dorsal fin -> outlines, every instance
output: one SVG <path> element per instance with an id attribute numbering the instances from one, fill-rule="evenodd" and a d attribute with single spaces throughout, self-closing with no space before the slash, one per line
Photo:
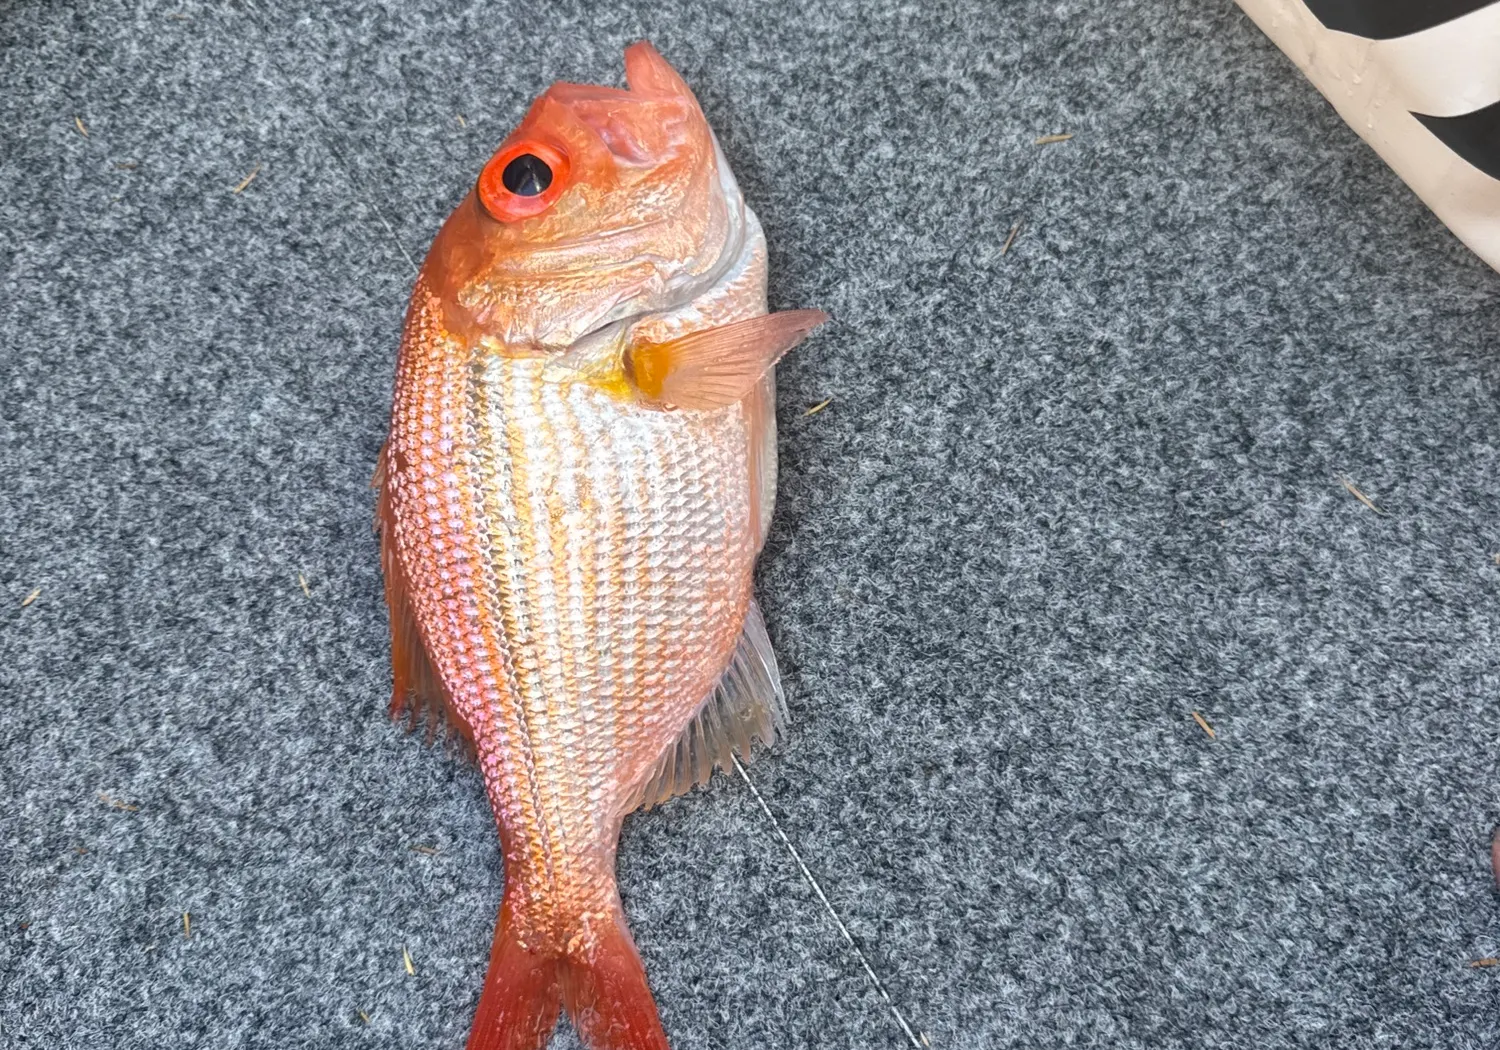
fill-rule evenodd
<path id="1" fill-rule="evenodd" d="M 389 712 L 393 720 L 405 720 L 409 731 L 425 723 L 428 742 L 432 743 L 440 726 L 446 726 L 450 740 L 457 740 L 464 753 L 473 754 L 472 732 L 454 710 L 440 677 L 427 654 L 409 599 L 409 589 L 395 549 L 393 511 L 385 488 L 387 449 L 382 447 L 371 486 L 378 492 L 375 528 L 380 537 L 381 559 L 390 624 L 393 689 Z"/>
<path id="2" fill-rule="evenodd" d="M 715 769 L 728 769 L 736 752 L 744 763 L 749 761 L 755 739 L 770 747 L 785 730 L 787 714 L 776 661 L 757 602 L 752 600 L 731 662 L 680 736 L 658 759 L 642 783 L 631 796 L 626 809 L 649 808 L 708 781 Z"/>

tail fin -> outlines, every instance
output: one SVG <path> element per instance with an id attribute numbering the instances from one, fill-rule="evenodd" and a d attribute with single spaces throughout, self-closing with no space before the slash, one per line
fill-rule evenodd
<path id="1" fill-rule="evenodd" d="M 599 933 L 586 957 L 571 957 L 563 965 L 562 988 L 564 1002 L 583 1043 L 591 1050 L 670 1050 L 640 958 L 618 905 L 612 918 Z"/>
<path id="2" fill-rule="evenodd" d="M 493 942 L 489 967 L 466 1050 L 542 1050 L 548 1043 L 564 1002 L 583 1043 L 591 1050 L 670 1050 L 640 960 L 619 906 L 603 930 L 593 930 L 592 945 L 575 956 L 530 951 L 517 941 L 508 907 L 503 907 Z"/>
<path id="3" fill-rule="evenodd" d="M 507 903 L 502 908 L 493 941 L 488 971 L 466 1050 L 542 1050 L 550 1039 L 561 1009 L 560 971 L 558 959 L 552 954 L 530 951 L 519 942 Z"/>

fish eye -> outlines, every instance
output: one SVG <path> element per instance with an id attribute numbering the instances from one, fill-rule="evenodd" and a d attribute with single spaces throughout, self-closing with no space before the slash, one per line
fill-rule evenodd
<path id="1" fill-rule="evenodd" d="M 531 153 L 523 153 L 509 162 L 502 171 L 502 182 L 506 189 L 515 194 L 522 196 L 535 196 L 546 190 L 552 181 L 553 175 L 551 168 L 541 158 Z"/>
<path id="2" fill-rule="evenodd" d="M 479 204 L 496 221 L 508 222 L 540 214 L 549 208 L 566 188 L 569 163 L 566 153 L 547 142 L 531 140 L 518 142 L 502 148 L 486 165 L 479 178 L 476 188 Z"/>

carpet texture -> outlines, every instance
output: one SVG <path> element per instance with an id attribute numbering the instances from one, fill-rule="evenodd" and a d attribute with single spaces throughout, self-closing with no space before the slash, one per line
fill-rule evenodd
<path id="1" fill-rule="evenodd" d="M 0 8 L 0 924 L 0 1043 L 33 1047 L 461 1047 L 479 993 L 501 884 L 493 823 L 475 770 L 387 723 L 388 651 L 368 482 L 381 439 L 412 263 L 531 99 L 555 79 L 619 84 L 623 46 L 648 36 L 695 88 L 770 239 L 773 308 L 822 306 L 837 319 L 781 366 L 782 499 L 758 579 L 795 719 L 789 742 L 750 766 L 757 787 L 922 1047 L 1495 1047 L 1500 1041 L 1500 966 L 1500 903 L 1487 867 L 1488 831 L 1500 818 L 1500 278 L 1459 245 L 1229 1 L 520 4 L 332 0 L 300 15 L 286 5 L 19 1 Z M 676 1050 L 912 1046 L 743 781 L 726 778 L 626 824 L 618 866 L 627 910 Z"/>

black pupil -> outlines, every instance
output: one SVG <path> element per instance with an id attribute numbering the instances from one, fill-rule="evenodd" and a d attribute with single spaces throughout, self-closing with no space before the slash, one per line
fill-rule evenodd
<path id="1" fill-rule="evenodd" d="M 552 182 L 553 174 L 551 168 L 540 158 L 528 152 L 516 157 L 508 163 L 502 174 L 502 181 L 507 190 L 519 196 L 535 196 L 545 191 Z"/>

